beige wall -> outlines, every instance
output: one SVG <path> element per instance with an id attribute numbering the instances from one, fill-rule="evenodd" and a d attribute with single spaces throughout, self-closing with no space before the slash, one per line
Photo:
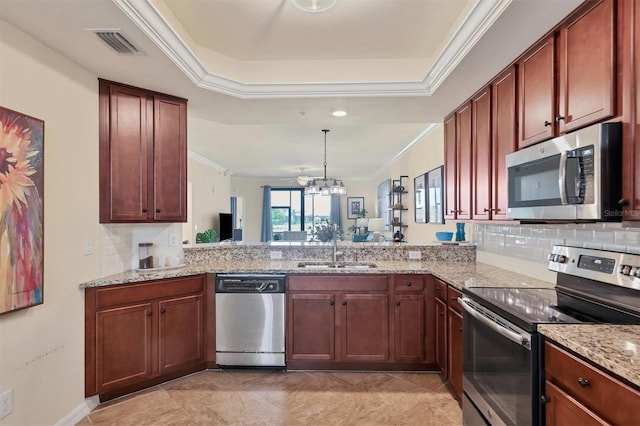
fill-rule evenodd
<path id="1" fill-rule="evenodd" d="M 13 413 L 1 420 L 0 425 L 55 424 L 84 402 L 84 294 L 77 284 L 97 277 L 99 272 L 98 179 L 98 89 L 97 78 L 0 19 L 0 105 L 45 120 L 45 192 L 44 223 L 45 237 L 44 304 L 24 310 L 0 316 L 0 393 L 13 388 Z M 92 256 L 83 256 L 84 239 L 92 239 L 95 251 Z"/>
<path id="2" fill-rule="evenodd" d="M 442 124 L 436 126 L 420 141 L 414 145 L 388 167 L 380 171 L 370 183 L 374 191 L 371 196 L 375 204 L 375 187 L 386 179 L 398 179 L 400 175 L 408 176 L 406 188 L 409 192 L 406 204 L 408 210 L 404 217 L 408 227 L 404 233 L 406 241 L 417 244 L 435 241 L 435 231 L 455 231 L 455 225 L 452 221 L 445 224 L 421 224 L 415 222 L 413 192 L 414 188 L 413 179 L 418 176 L 434 168 L 444 164 L 444 132 Z M 471 239 L 472 226 L 466 226 L 467 239 Z M 365 200 L 365 204 L 369 205 L 368 200 Z"/>
<path id="3" fill-rule="evenodd" d="M 189 227 L 191 231 L 191 236 L 184 236 L 187 238 L 191 238 L 190 243 L 195 243 L 195 237 L 197 232 L 203 232 L 209 229 L 214 229 L 219 232 L 219 218 L 218 213 L 222 212 L 225 213 L 230 213 L 230 177 L 223 171 L 205 162 L 193 159 L 189 159 L 188 166 L 188 179 L 191 184 L 191 210 L 189 213 Z"/>

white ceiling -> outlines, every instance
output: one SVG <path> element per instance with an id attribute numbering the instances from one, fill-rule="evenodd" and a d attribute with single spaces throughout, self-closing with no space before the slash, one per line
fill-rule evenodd
<path id="1" fill-rule="evenodd" d="M 331 130 L 327 136 L 327 174 L 347 180 L 369 178 L 427 133 L 431 123 L 441 123 L 443 117 L 489 80 L 578 5 L 583 0 L 339 0 L 333 9 L 320 13 L 305 13 L 294 7 L 289 0 L 0 0 L 0 18 L 14 25 L 99 77 L 188 98 L 190 120 L 189 149 L 236 175 L 288 179 L 301 173 L 322 176 L 323 127 Z M 118 55 L 99 40 L 88 28 L 119 28 L 144 54 L 133 56 Z M 329 115 L 334 109 L 345 109 L 349 114 L 341 119 Z"/>

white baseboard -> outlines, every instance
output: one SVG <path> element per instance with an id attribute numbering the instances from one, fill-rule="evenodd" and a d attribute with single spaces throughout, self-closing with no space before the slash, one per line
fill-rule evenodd
<path id="1" fill-rule="evenodd" d="M 96 395 L 86 399 L 70 413 L 56 423 L 56 426 L 71 426 L 75 425 L 79 422 L 85 417 L 94 409 L 99 405 L 99 397 Z"/>

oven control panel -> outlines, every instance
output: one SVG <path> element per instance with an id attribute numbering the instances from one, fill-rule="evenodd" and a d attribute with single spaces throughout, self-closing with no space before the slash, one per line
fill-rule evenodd
<path id="1" fill-rule="evenodd" d="M 602 250 L 556 245 L 548 256 L 550 270 L 566 274 L 590 279 L 624 287 L 640 290 L 640 255 Z"/>

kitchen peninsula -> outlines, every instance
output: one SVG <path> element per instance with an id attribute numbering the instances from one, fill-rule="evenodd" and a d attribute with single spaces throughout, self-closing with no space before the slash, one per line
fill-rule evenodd
<path id="1" fill-rule="evenodd" d="M 446 361 L 437 358 L 435 346 L 452 344 L 452 338 L 437 342 L 435 292 L 440 282 L 453 294 L 466 287 L 498 287 L 551 288 L 555 283 L 535 279 L 476 261 L 474 245 L 444 245 L 436 244 L 418 245 L 382 243 L 341 243 L 339 247 L 345 262 L 372 263 L 376 267 L 364 268 L 301 268 L 300 263 L 331 260 L 332 244 L 315 243 L 279 243 L 250 244 L 205 244 L 184 248 L 185 267 L 143 273 L 131 271 L 83 283 L 79 286 L 92 294 L 103 289 L 145 288 L 147 292 L 157 288 L 162 297 L 175 293 L 177 299 L 189 297 L 191 312 L 198 312 L 194 317 L 196 335 L 202 336 L 203 342 L 190 342 L 195 357 L 189 368 L 176 371 L 178 375 L 207 368 L 216 368 L 214 342 L 207 342 L 216 333 L 212 318 L 214 308 L 213 275 L 219 273 L 284 273 L 302 283 L 305 277 L 322 277 L 315 282 L 340 281 L 340 277 L 355 276 L 384 278 L 384 288 L 376 291 L 384 296 L 389 309 L 384 312 L 388 317 L 389 330 L 388 363 L 395 362 L 403 356 L 392 349 L 399 345 L 392 334 L 400 335 L 400 324 L 394 322 L 394 317 L 400 317 L 402 311 L 394 311 L 402 298 L 420 296 L 420 302 L 424 308 L 424 357 L 418 362 L 408 363 L 415 369 L 418 364 L 429 370 L 442 369 L 441 363 Z M 638 356 L 627 351 L 622 358 L 613 356 L 604 364 L 599 357 L 588 358 L 596 365 L 636 386 L 640 386 L 640 370 L 631 366 L 640 364 Z M 640 326 L 610 326 L 608 335 L 614 340 L 619 327 L 622 338 L 633 345 L 640 346 Z M 557 326 L 549 331 L 548 337 L 570 348 L 573 329 Z M 106 400 L 138 388 L 138 384 L 104 393 L 96 390 L 95 383 L 87 395 L 100 393 Z M 333 287 L 329 290 L 315 289 L 312 294 L 331 293 L 343 298 L 344 291 Z M 413 275 L 420 284 L 410 289 L 404 288 L 403 283 L 411 281 Z M 623 368 L 617 365 L 617 359 L 628 361 L 630 356 L 633 361 Z M 156 371 L 155 381 L 177 376 L 158 376 Z M 150 310 L 142 313 L 142 318 L 151 318 Z M 376 368 L 386 367 L 384 363 L 370 364 Z M 142 382 L 146 386 L 154 382 L 152 378 Z M 153 299 L 150 306 L 154 303 L 163 303 L 162 299 Z M 313 363 L 301 363 L 306 368 L 313 367 Z M 94 354 L 86 359 L 96 361 Z M 87 365 L 87 371 L 92 372 L 92 366 Z M 327 368 L 327 363 L 317 365 Z M 292 360 L 288 352 L 288 364 Z M 97 298 L 87 297 L 90 302 Z"/>

